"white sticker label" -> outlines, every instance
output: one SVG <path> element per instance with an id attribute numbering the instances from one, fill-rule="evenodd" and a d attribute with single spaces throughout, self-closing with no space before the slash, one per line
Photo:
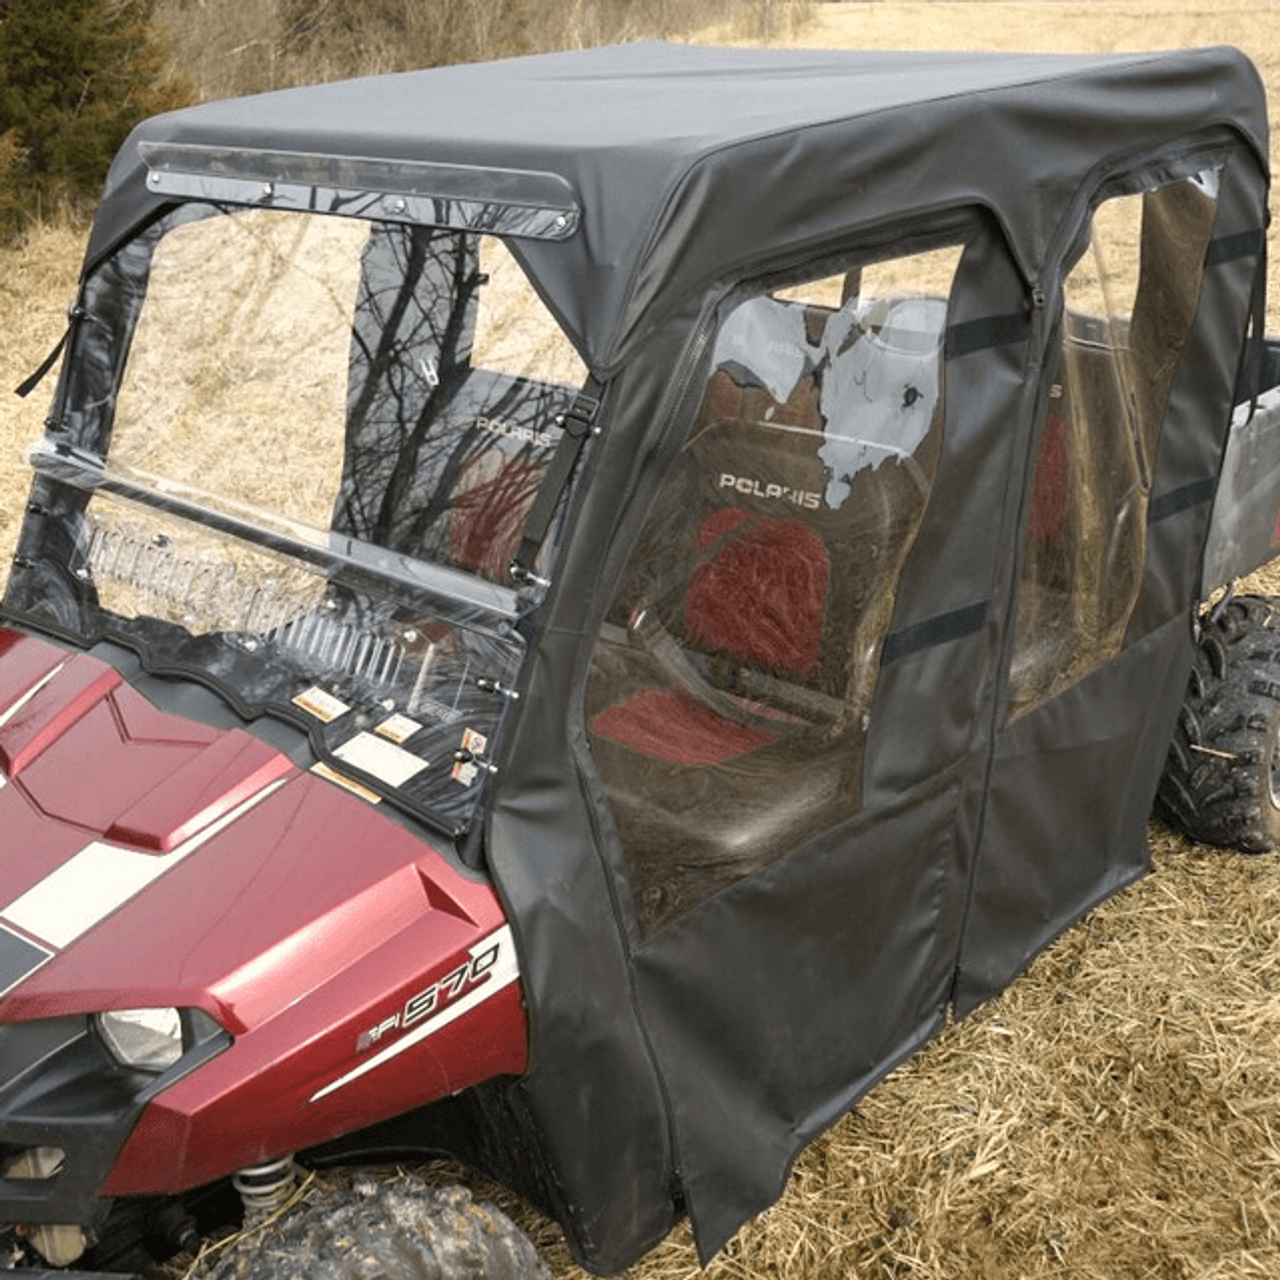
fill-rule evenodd
<path id="1" fill-rule="evenodd" d="M 393 787 L 399 787 L 427 767 L 428 762 L 393 744 L 372 734 L 361 732 L 334 751 L 336 757 Z"/>
<path id="2" fill-rule="evenodd" d="M 296 705 L 323 722 L 328 723 L 335 720 L 347 712 L 350 708 L 338 698 L 321 688 L 314 686 L 295 696 L 292 700 Z"/>
<path id="3" fill-rule="evenodd" d="M 376 734 L 400 745 L 411 737 L 422 728 L 421 724 L 404 715 L 398 713 L 391 716 L 376 727 Z"/>

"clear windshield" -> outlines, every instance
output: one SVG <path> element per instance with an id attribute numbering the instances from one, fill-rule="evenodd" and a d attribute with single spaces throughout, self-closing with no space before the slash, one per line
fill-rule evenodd
<path id="1" fill-rule="evenodd" d="M 276 211 L 184 206 L 124 248 L 88 281 L 57 422 L 33 453 L 44 516 L 28 538 L 34 552 L 12 577 L 6 606 L 90 641 L 109 636 L 131 643 L 153 669 L 190 672 L 221 689 L 243 714 L 282 711 L 310 728 L 328 768 L 376 795 L 393 795 L 455 830 L 467 826 L 523 656 L 520 622 L 538 588 L 514 583 L 508 573 L 528 513 L 585 371 L 502 240 L 463 232 Z M 543 572 L 556 553 L 554 528 L 536 566 Z"/>

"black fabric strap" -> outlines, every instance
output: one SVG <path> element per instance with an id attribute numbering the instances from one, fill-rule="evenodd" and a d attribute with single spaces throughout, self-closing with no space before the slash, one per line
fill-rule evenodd
<path id="1" fill-rule="evenodd" d="M 916 623 L 909 624 L 887 635 L 882 646 L 881 665 L 886 666 L 901 658 L 940 644 L 959 639 L 979 631 L 985 625 L 988 614 L 988 601 L 979 602 L 943 613 Z"/>
<path id="2" fill-rule="evenodd" d="M 1266 356 L 1266 289 L 1267 241 L 1265 228 L 1254 228 L 1216 238 L 1209 243 L 1205 260 L 1206 269 L 1252 257 L 1257 259 L 1251 292 L 1249 317 L 1238 383 L 1239 387 L 1251 387 L 1250 408 L 1246 422 L 1251 422 L 1255 414 L 1264 379 Z"/>
<path id="3" fill-rule="evenodd" d="M 1267 244 L 1265 234 L 1258 233 L 1260 238 L 1256 246 L 1257 263 L 1255 270 L 1250 306 L 1250 315 L 1245 357 L 1252 365 L 1253 386 L 1247 423 L 1251 423 L 1256 413 L 1258 400 L 1263 388 L 1266 357 L 1266 308 Z"/>
<path id="4" fill-rule="evenodd" d="M 1153 524 L 1196 506 L 1211 501 L 1216 494 L 1217 477 L 1209 476 L 1182 485 L 1157 495 L 1151 499 L 1148 510 L 1148 524 Z"/>
<path id="5" fill-rule="evenodd" d="M 983 317 L 950 325 L 947 331 L 944 354 L 946 359 L 956 359 L 996 347 L 1016 345 L 1026 341 L 1030 332 L 1029 318 L 1023 314 L 1009 314 Z"/>
<path id="6" fill-rule="evenodd" d="M 525 584 L 539 581 L 533 571 L 533 566 L 551 524 L 556 508 L 586 439 L 591 435 L 599 408 L 598 385 L 590 379 L 561 419 L 562 434 L 526 517 L 519 546 L 509 566 L 509 574 L 518 583 Z"/>
<path id="7" fill-rule="evenodd" d="M 1216 238 L 1210 241 L 1206 252 L 1205 265 L 1211 267 L 1248 257 L 1260 256 L 1265 251 L 1266 235 L 1262 228 L 1256 228 Z"/>
<path id="8" fill-rule="evenodd" d="M 29 396 L 40 384 L 57 362 L 68 342 L 77 323 L 82 320 L 88 318 L 89 313 L 79 306 L 73 306 L 68 312 L 68 324 L 62 335 L 53 349 L 36 370 L 15 389 L 15 394 L 23 398 Z"/>

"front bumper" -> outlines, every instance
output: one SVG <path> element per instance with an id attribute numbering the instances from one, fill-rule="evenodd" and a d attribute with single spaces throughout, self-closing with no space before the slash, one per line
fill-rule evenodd
<path id="1" fill-rule="evenodd" d="M 91 1225 L 105 1206 L 99 1192 L 119 1152 L 148 1102 L 165 1088 L 230 1044 L 230 1037 L 218 1028 L 205 1029 L 173 1067 L 160 1074 L 124 1068 L 113 1058 L 85 1015 L 0 1026 L 0 1168 L 9 1174 L 0 1178 L 0 1223 Z M 46 1155 L 22 1160 L 24 1152 L 61 1152 L 60 1161 Z"/>

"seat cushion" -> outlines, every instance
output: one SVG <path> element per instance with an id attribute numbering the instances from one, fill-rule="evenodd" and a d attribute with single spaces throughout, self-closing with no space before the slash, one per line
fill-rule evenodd
<path id="1" fill-rule="evenodd" d="M 595 733 L 645 756 L 687 766 L 703 766 L 721 763 L 747 753 L 776 740 L 777 735 L 729 720 L 714 711 L 675 691 L 654 687 L 606 710 L 591 721 L 590 728 Z"/>

